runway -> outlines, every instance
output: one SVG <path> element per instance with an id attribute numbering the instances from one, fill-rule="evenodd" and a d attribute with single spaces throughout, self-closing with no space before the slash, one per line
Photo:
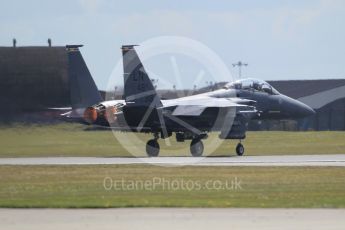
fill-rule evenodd
<path id="1" fill-rule="evenodd" d="M 79 230 L 98 229 L 139 229 L 143 230 L 150 229 L 163 229 L 167 230 L 174 229 L 197 229 L 199 230 L 208 229 L 280 229 L 284 230 L 291 229 L 315 229 L 313 230 L 326 229 L 331 230 L 344 229 L 345 223 L 345 209 L 239 209 L 199 208 L 192 209 L 182 208 L 129 208 L 127 209 L 0 209 L 0 219 L 2 229 L 13 230 L 25 229 L 29 230 L 40 229 L 52 230 L 69 229 Z"/>
<path id="2" fill-rule="evenodd" d="M 345 154 L 339 154 L 337 155 L 287 155 L 265 156 L 245 156 L 239 157 L 235 156 L 229 157 L 162 157 L 151 158 L 147 157 L 142 158 L 120 157 L 109 158 L 103 157 L 57 157 L 25 158 L 0 158 L 0 165 L 112 165 L 135 164 L 150 164 L 166 166 L 192 165 L 199 166 L 338 166 L 345 167 Z"/>

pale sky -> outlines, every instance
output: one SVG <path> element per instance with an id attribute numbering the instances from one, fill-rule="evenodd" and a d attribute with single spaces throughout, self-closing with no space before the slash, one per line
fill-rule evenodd
<path id="1" fill-rule="evenodd" d="M 0 46 L 12 46 L 12 38 L 17 38 L 17 46 L 38 45 L 46 45 L 48 37 L 52 39 L 54 45 L 85 44 L 81 50 L 85 60 L 99 88 L 105 89 L 113 69 L 121 58 L 120 47 L 124 44 L 139 44 L 151 38 L 166 35 L 187 37 L 201 42 L 214 51 L 227 66 L 233 75 L 237 76 L 237 71 L 231 64 L 240 60 L 249 63 L 249 66 L 243 69 L 243 75 L 268 80 L 336 78 L 345 78 L 345 0 L 284 1 L 268 0 L 261 1 L 245 0 L 238 1 L 226 0 L 144 0 L 124 0 L 120 1 L 104 0 L 33 0 L 29 1 L 15 0 L 0 0 Z M 176 60 L 181 67 L 180 72 L 186 87 L 190 87 L 196 74 L 188 68 L 188 61 L 180 58 Z M 174 71 L 170 68 L 163 68 L 161 64 L 150 64 L 149 70 L 170 79 Z M 202 86 L 207 79 L 206 74 L 198 86 Z"/>

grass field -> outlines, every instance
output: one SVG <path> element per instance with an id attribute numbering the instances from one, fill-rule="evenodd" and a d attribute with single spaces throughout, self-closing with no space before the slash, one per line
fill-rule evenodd
<path id="1" fill-rule="evenodd" d="M 85 126 L 73 124 L 60 124 L 58 125 L 47 125 L 43 126 L 35 125 L 24 125 L 4 126 L 0 127 L 0 157 L 22 157 L 45 156 L 102 156 L 106 157 L 117 156 L 133 156 L 132 152 L 137 156 L 146 156 L 145 151 L 145 142 L 152 137 L 148 134 L 135 134 L 135 138 L 130 133 L 116 133 L 117 138 L 114 137 L 113 132 L 109 130 L 95 131 L 85 131 Z M 246 150 L 245 155 L 270 155 L 293 154 L 332 154 L 345 153 L 345 132 L 281 132 L 271 131 L 269 132 L 248 132 L 244 143 Z M 216 134 L 211 134 L 209 138 L 204 141 L 205 148 L 205 154 L 220 155 L 235 155 L 234 150 L 237 140 L 219 142 Z M 169 138 L 170 146 L 164 140 L 160 140 L 161 150 L 161 156 L 190 156 L 189 149 L 190 140 L 183 143 L 176 143 L 174 136 Z M 121 147 L 126 145 L 128 149 Z"/>
<path id="2" fill-rule="evenodd" d="M 134 207 L 239 207 L 322 208 L 345 208 L 345 169 L 338 167 L 195 167 L 165 167 L 138 165 L 134 166 L 122 165 L 119 166 L 0 166 L 0 207 L 55 207 L 59 208 Z"/>

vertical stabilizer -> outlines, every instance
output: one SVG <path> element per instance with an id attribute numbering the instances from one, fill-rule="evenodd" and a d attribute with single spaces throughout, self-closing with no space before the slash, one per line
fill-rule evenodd
<path id="1" fill-rule="evenodd" d="M 123 60 L 124 74 L 124 96 L 126 103 L 130 106 L 154 107 L 155 108 L 162 106 L 162 104 L 152 83 L 149 77 L 134 48 L 134 45 L 127 45 L 122 47 Z"/>
<path id="2" fill-rule="evenodd" d="M 102 101 L 102 99 L 97 87 L 92 77 L 82 56 L 78 48 L 83 46 L 81 45 L 67 45 L 66 47 L 68 55 L 68 62 L 69 78 L 71 101 L 72 107 L 73 109 L 84 108 L 91 106 L 98 103 Z"/>

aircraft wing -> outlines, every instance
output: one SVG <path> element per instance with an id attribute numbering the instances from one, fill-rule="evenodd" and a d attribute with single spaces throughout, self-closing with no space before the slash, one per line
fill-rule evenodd
<path id="1" fill-rule="evenodd" d="M 176 116 L 199 116 L 205 109 L 210 108 L 221 108 L 225 109 L 230 108 L 239 108 L 236 110 L 243 111 L 248 111 L 250 107 L 251 109 L 249 110 L 253 111 L 252 106 L 249 106 L 244 104 L 240 104 L 236 101 L 235 103 L 232 99 L 220 98 L 205 97 L 201 98 L 194 98 L 186 100 L 172 100 L 175 102 L 169 102 L 167 103 L 163 102 L 165 108 L 174 107 L 173 111 L 171 115 Z"/>
<path id="2" fill-rule="evenodd" d="M 245 136 L 246 127 L 248 123 L 258 112 L 255 107 L 248 104 L 255 104 L 255 101 L 228 98 L 200 97 L 191 97 L 189 98 L 183 98 L 174 100 L 162 101 L 165 109 L 170 110 L 172 116 L 200 116 L 206 109 L 211 108 L 219 108 L 219 112 L 217 116 L 219 117 L 213 127 L 214 130 L 220 130 L 221 132 L 219 137 L 222 139 L 243 139 Z"/>

